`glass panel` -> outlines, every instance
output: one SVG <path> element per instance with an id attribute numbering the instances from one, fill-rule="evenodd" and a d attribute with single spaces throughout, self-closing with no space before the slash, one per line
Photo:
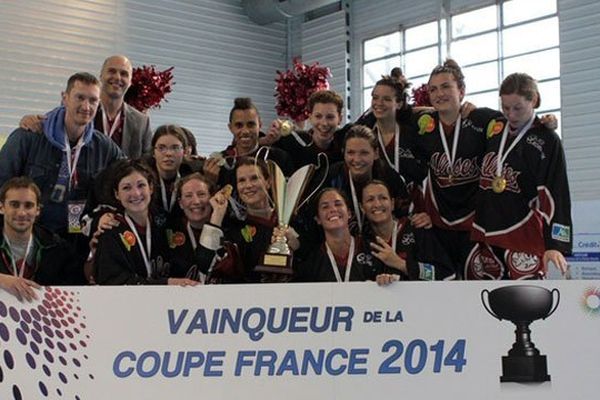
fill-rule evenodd
<path id="1" fill-rule="evenodd" d="M 497 28 L 497 18 L 496 5 L 453 16 L 451 20 L 452 24 L 452 37 L 454 38 Z"/>
<path id="2" fill-rule="evenodd" d="M 431 73 L 432 69 L 438 64 L 438 46 L 429 48 L 408 53 L 405 54 L 405 76 L 414 76 Z"/>
<path id="3" fill-rule="evenodd" d="M 397 56 L 377 61 L 370 63 L 364 65 L 363 72 L 363 87 L 372 86 L 384 75 L 390 74 L 391 70 L 395 67 L 400 66 L 400 58 L 401 57 Z"/>
<path id="4" fill-rule="evenodd" d="M 429 74 L 425 75 L 413 78 L 409 78 L 409 82 L 411 83 L 411 87 L 410 90 L 414 89 L 412 88 L 417 88 L 423 84 L 428 82 L 429 76 Z"/>
<path id="5" fill-rule="evenodd" d="M 520 22 L 556 13 L 557 9 L 556 0 L 512 0 L 504 3 L 503 13 L 504 15 L 504 24 L 506 25 Z"/>
<path id="6" fill-rule="evenodd" d="M 464 68 L 463 71 L 465 78 L 467 92 L 475 92 L 492 89 L 496 90 L 498 87 L 498 65 L 496 61 L 471 67 Z"/>
<path id="7" fill-rule="evenodd" d="M 362 110 L 367 110 L 371 105 L 371 95 L 373 88 L 371 87 L 367 89 L 364 89 L 363 92 L 363 99 Z"/>
<path id="8" fill-rule="evenodd" d="M 450 54 L 453 59 L 457 60 L 461 66 L 483 61 L 493 60 L 497 58 L 497 32 L 494 32 L 477 36 L 467 39 L 455 41 L 451 42 L 451 47 Z"/>
<path id="9" fill-rule="evenodd" d="M 530 75 L 536 79 L 541 80 L 560 76 L 560 61 L 559 48 L 550 50 L 504 60 L 504 75 L 507 76 L 512 73 L 517 72 L 523 72 Z"/>
<path id="10" fill-rule="evenodd" d="M 559 45 L 559 39 L 558 18 L 554 17 L 548 19 L 503 30 L 503 41 L 504 55 L 509 56 Z"/>
<path id="11" fill-rule="evenodd" d="M 498 92 L 494 90 L 489 92 L 473 95 L 469 95 L 465 96 L 465 100 L 470 102 L 474 104 L 475 106 L 480 107 L 488 107 L 495 110 L 499 109 L 499 101 Z"/>
<path id="12" fill-rule="evenodd" d="M 544 110 L 554 109 L 558 109 L 561 107 L 560 88 L 560 79 L 554 80 L 538 84 L 538 88 L 541 96 L 540 112 L 544 112 Z"/>
<path id="13" fill-rule="evenodd" d="M 365 61 L 383 57 L 390 54 L 400 53 L 400 32 L 395 32 L 390 34 L 378 37 L 364 42 L 364 57 Z"/>
<path id="14" fill-rule="evenodd" d="M 438 43 L 438 25 L 437 21 L 421 25 L 411 28 L 405 29 L 406 50 L 408 50 Z"/>

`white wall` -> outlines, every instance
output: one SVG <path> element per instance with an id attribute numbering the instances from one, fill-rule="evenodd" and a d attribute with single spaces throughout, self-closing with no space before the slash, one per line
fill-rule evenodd
<path id="1" fill-rule="evenodd" d="M 286 25 L 282 23 L 260 26 L 250 21 L 241 6 L 240 0 L 28 0 L 1 0 L 0 6 L 0 134 L 8 134 L 16 127 L 21 116 L 28 113 L 42 113 L 58 105 L 60 93 L 70 75 L 81 70 L 98 73 L 104 58 L 115 53 L 123 53 L 130 57 L 134 65 L 155 64 L 161 69 L 174 65 L 175 87 L 162 109 L 151 112 L 153 127 L 166 123 L 178 123 L 191 129 L 198 139 L 200 151 L 205 154 L 221 149 L 230 141 L 231 136 L 226 127 L 229 111 L 236 96 L 252 96 L 263 113 L 263 119 L 269 121 L 275 116 L 273 94 L 275 71 L 286 67 Z"/>

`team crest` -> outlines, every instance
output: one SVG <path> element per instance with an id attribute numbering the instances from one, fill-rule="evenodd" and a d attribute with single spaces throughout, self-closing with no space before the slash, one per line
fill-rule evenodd
<path id="1" fill-rule="evenodd" d="M 129 251 L 131 250 L 131 247 L 135 246 L 136 242 L 136 239 L 134 234 L 130 231 L 127 231 L 122 234 L 119 234 L 120 237 L 126 249 Z"/>
<path id="2" fill-rule="evenodd" d="M 424 135 L 426 133 L 431 133 L 435 128 L 435 122 L 433 118 L 428 114 L 423 114 L 418 120 L 419 133 L 420 135 Z"/>
<path id="3" fill-rule="evenodd" d="M 502 132 L 504 128 L 504 123 L 500 121 L 495 121 L 497 120 L 493 119 L 489 122 L 487 129 L 486 137 L 489 139 Z"/>
<path id="4" fill-rule="evenodd" d="M 470 280 L 498 280 L 502 278 L 503 274 L 503 266 L 501 262 L 492 251 L 490 247 L 486 245 L 476 244 L 466 261 L 465 270 L 465 279 Z"/>
<path id="5" fill-rule="evenodd" d="M 241 232 L 242 236 L 247 243 L 251 243 L 256 233 L 256 226 L 246 225 L 241 230 Z"/>
<path id="6" fill-rule="evenodd" d="M 185 235 L 181 232 L 178 231 L 174 232 L 170 229 L 167 229 L 166 233 L 168 242 L 170 248 L 173 249 L 182 245 L 185 244 Z"/>

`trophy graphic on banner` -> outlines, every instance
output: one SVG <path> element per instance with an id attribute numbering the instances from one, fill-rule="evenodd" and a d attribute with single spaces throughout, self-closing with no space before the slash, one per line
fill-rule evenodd
<path id="1" fill-rule="evenodd" d="M 542 355 L 531 340 L 531 331 L 528 326 L 534 321 L 540 319 L 545 319 L 552 315 L 559 305 L 560 295 L 558 289 L 549 290 L 543 287 L 524 285 L 515 285 L 498 288 L 491 291 L 484 289 L 481 293 L 481 300 L 486 311 L 494 317 L 500 320 L 504 319 L 512 321 L 516 326 L 515 334 L 517 339 L 506 356 L 502 356 L 502 371 L 501 382 L 543 382 L 552 380 L 547 372 L 547 360 L 546 355 Z M 556 301 L 553 299 L 556 292 Z"/>
<path id="2" fill-rule="evenodd" d="M 285 274 L 292 274 L 292 251 L 289 246 L 285 234 L 288 228 L 292 215 L 315 194 L 320 185 L 305 199 L 300 203 L 300 199 L 318 166 L 310 164 L 300 168 L 286 181 L 284 174 L 276 163 L 268 162 L 270 173 L 272 179 L 273 203 L 277 213 L 279 233 L 273 237 L 271 244 L 262 258 L 262 263 L 255 267 L 255 271 Z"/>

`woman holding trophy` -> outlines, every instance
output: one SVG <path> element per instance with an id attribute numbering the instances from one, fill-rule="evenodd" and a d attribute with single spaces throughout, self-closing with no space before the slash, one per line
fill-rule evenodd
<path id="1" fill-rule="evenodd" d="M 237 160 L 235 170 L 236 188 L 240 200 L 246 211 L 244 220 L 231 220 L 224 224 L 224 219 L 227 208 L 227 201 L 221 201 L 222 191 L 211 198 L 212 213 L 209 222 L 204 224 L 196 251 L 198 267 L 205 274 L 211 269 L 211 276 L 225 283 L 255 283 L 269 281 L 285 281 L 286 275 L 266 274 L 255 270 L 256 266 L 262 264 L 264 255 L 273 241 L 273 237 L 285 237 L 291 251 L 299 248 L 298 234 L 291 227 L 279 230 L 276 210 L 270 204 L 268 191 L 271 187 L 269 171 L 265 161 L 242 157 Z"/>

